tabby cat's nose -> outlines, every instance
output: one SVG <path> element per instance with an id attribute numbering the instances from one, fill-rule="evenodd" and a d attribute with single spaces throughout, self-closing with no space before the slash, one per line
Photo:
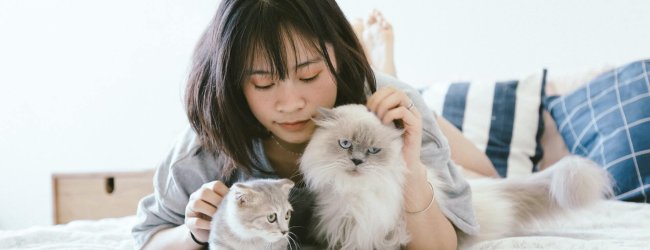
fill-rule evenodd
<path id="1" fill-rule="evenodd" d="M 350 159 L 352 160 L 352 161 L 355 165 L 359 165 L 359 164 L 363 163 L 363 160 L 362 160 L 355 158 Z"/>
<path id="2" fill-rule="evenodd" d="M 288 231 L 284 230 L 281 231 L 282 235 L 286 235 Z"/>

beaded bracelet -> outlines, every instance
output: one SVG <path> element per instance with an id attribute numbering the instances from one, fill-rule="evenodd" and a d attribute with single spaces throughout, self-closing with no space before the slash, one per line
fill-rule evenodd
<path id="1" fill-rule="evenodd" d="M 428 205 L 425 209 L 418 211 L 413 212 L 407 211 L 405 212 L 408 214 L 419 214 L 424 212 L 430 209 L 435 199 L 434 198 L 434 191 L 432 183 L 429 180 L 428 183 L 431 189 L 432 195 L 431 199 Z"/>
<path id="2" fill-rule="evenodd" d="M 209 246 L 209 243 L 207 242 L 202 242 L 196 239 L 192 232 L 190 230 L 190 234 L 193 241 L 198 244 L 202 246 Z"/>

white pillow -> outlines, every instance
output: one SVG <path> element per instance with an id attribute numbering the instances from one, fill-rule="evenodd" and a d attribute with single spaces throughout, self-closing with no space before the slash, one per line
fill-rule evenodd
<path id="1" fill-rule="evenodd" d="M 431 85 L 422 90 L 423 97 L 428 106 L 438 114 L 444 117 L 462 131 L 463 135 L 471 141 L 486 154 L 502 177 L 523 176 L 531 174 L 542 157 L 543 152 L 540 143 L 544 127 L 542 116 L 543 107 L 542 103 L 544 92 L 546 69 L 542 72 L 521 79 L 506 81 L 463 82 L 436 84 Z"/>

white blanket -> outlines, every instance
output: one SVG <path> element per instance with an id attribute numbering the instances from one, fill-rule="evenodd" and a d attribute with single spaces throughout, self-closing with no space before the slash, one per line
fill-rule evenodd
<path id="1" fill-rule="evenodd" d="M 603 201 L 589 208 L 569 214 L 551 222 L 546 222 L 531 226 L 530 231 L 526 236 L 512 237 L 495 240 L 480 242 L 474 245 L 471 249 L 612 249 L 616 250 L 623 249 L 650 249 L 650 204 L 644 204 L 615 201 Z"/>
<path id="2" fill-rule="evenodd" d="M 135 216 L 127 216 L 129 217 L 105 219 L 94 221 L 74 221 L 64 225 L 49 226 L 43 227 L 34 227 L 22 230 L 14 231 L 0 231 L 0 249 L 25 249 L 34 250 L 55 249 L 78 250 L 102 249 L 111 250 L 134 249 L 134 242 L 130 233 L 131 228 L 135 221 Z"/>
<path id="3" fill-rule="evenodd" d="M 585 210 L 579 211 L 552 223 L 547 222 L 531 227 L 531 231 L 526 236 L 512 237 L 496 240 L 480 242 L 474 245 L 471 249 L 624 249 L 650 249 L 650 204 L 641 204 L 612 201 L 605 201 Z M 30 249 L 34 250 L 49 249 L 133 249 L 133 241 L 130 234 L 130 229 L 135 220 L 134 216 L 121 218 L 107 219 L 95 221 L 76 221 L 65 225 L 38 227 L 14 231 L 0 231 L 0 249 Z"/>

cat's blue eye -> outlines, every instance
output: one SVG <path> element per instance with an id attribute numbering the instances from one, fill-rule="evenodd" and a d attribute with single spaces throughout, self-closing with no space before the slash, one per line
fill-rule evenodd
<path id="1" fill-rule="evenodd" d="M 276 213 L 272 213 L 274 214 L 270 214 L 267 216 L 267 220 L 271 223 L 273 223 L 277 220 L 277 216 Z"/>
<path id="2" fill-rule="evenodd" d="M 343 149 L 347 149 L 351 147 L 352 146 L 352 142 L 350 140 L 346 139 L 339 139 L 339 144 Z"/>
<path id="3" fill-rule="evenodd" d="M 381 148 L 372 147 L 368 149 L 368 153 L 372 154 L 376 154 L 381 151 Z"/>

